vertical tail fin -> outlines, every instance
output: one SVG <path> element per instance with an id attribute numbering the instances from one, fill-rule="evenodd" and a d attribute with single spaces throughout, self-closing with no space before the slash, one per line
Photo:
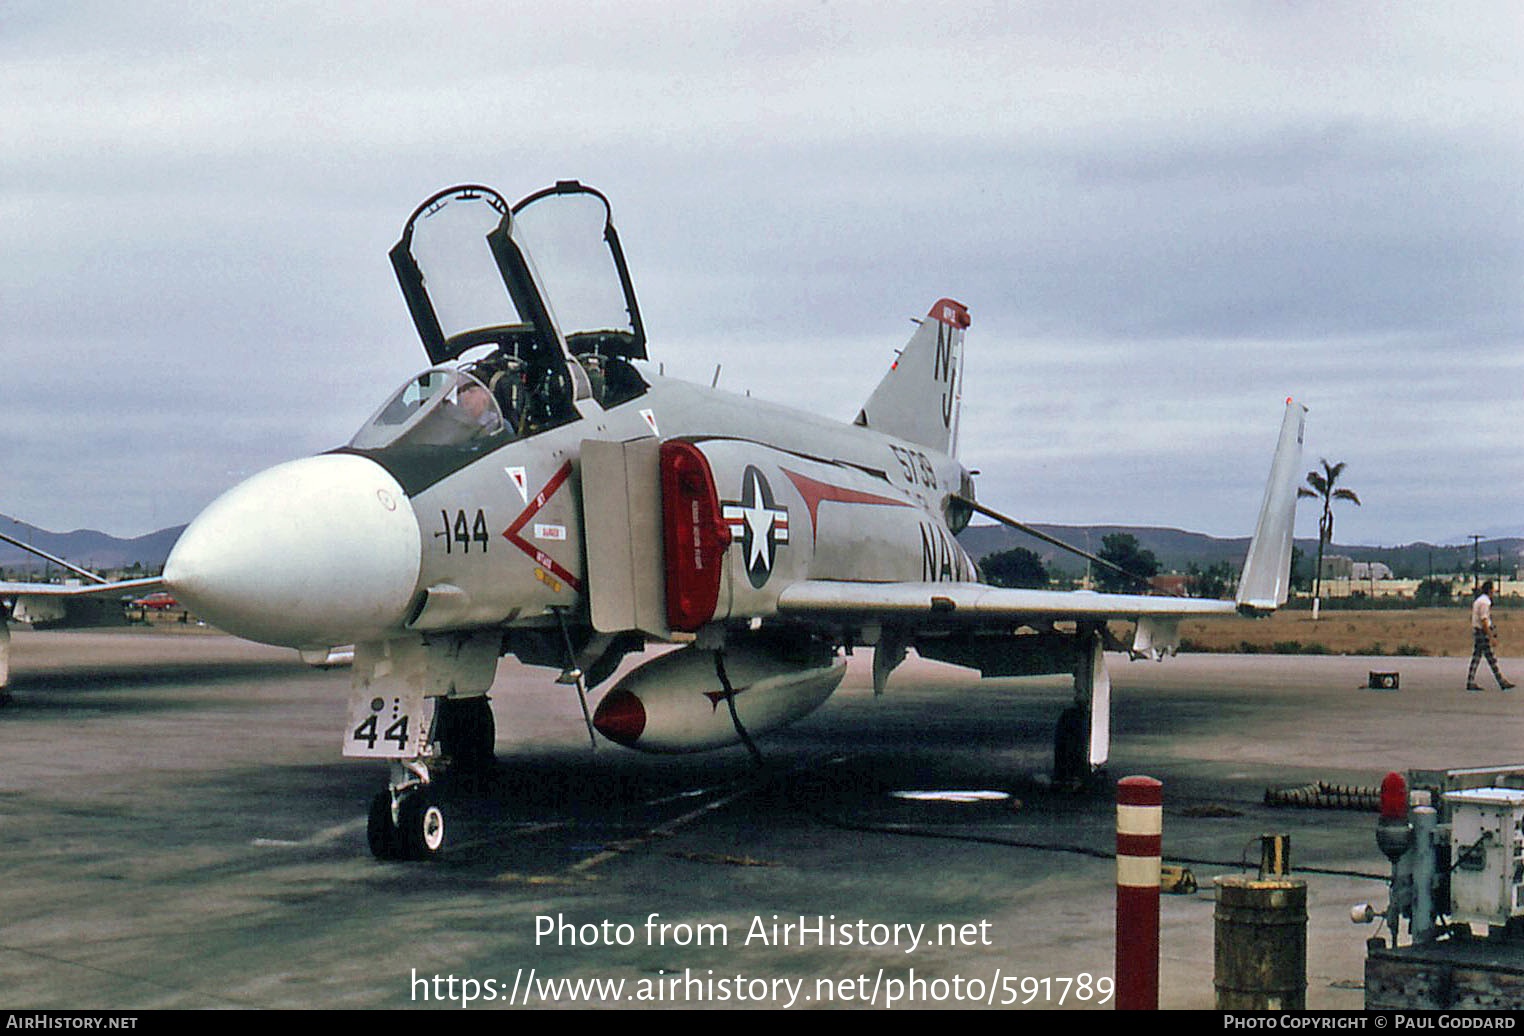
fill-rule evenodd
<path id="1" fill-rule="evenodd" d="M 961 393 L 963 335 L 970 322 L 968 311 L 961 303 L 946 298 L 938 300 L 863 407 L 854 423 L 949 454 L 955 454 Z"/>
<path id="2" fill-rule="evenodd" d="M 1236 602 L 1241 610 L 1252 612 L 1272 611 L 1287 600 L 1288 595 L 1298 477 L 1301 472 L 1301 454 L 1306 407 L 1289 398 L 1259 517 L 1240 580 Z"/>

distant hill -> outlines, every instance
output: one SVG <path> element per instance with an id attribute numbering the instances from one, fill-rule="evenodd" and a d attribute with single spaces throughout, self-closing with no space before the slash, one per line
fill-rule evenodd
<path id="1" fill-rule="evenodd" d="M 1431 573 L 1452 573 L 1470 570 L 1473 558 L 1472 543 L 1441 545 L 1420 542 L 1393 547 L 1340 547 L 1331 551 L 1363 561 L 1377 561 L 1386 563 L 1398 578 L 1422 578 Z M 1505 572 L 1514 570 L 1524 563 L 1524 537 L 1509 536 L 1480 540 L 1476 554 L 1484 572 L 1495 572 L 1500 560 Z"/>
<path id="2" fill-rule="evenodd" d="M 1098 555 L 1105 535 L 1121 533 L 1133 535 L 1142 547 L 1154 553 L 1164 571 L 1184 571 L 1192 564 L 1203 570 L 1215 562 L 1226 561 L 1237 567 L 1242 564 L 1248 549 L 1249 537 L 1221 538 L 1176 529 L 1106 525 L 1096 526 L 1072 526 L 1031 523 L 1039 531 L 1082 549 L 1087 549 Z M 1398 578 L 1422 578 L 1431 572 L 1444 573 L 1468 570 L 1472 560 L 1472 544 L 1436 545 L 1417 543 L 1388 548 L 1334 543 L 1325 549 L 1325 555 L 1343 555 L 1358 561 L 1378 561 L 1387 564 Z M 1076 575 L 1082 572 L 1085 564 L 1081 558 L 1015 530 L 993 524 L 967 527 L 957 538 L 976 561 L 986 555 L 1019 546 L 1036 551 L 1050 571 Z M 1479 553 L 1484 565 L 1495 564 L 1500 553 L 1505 569 L 1511 570 L 1524 561 L 1524 536 L 1481 541 Z M 1317 555 L 1316 539 L 1295 539 L 1295 544 L 1310 560 Z"/>
<path id="3" fill-rule="evenodd" d="M 1444 541 L 1448 543 L 1465 544 L 1469 545 L 1473 534 L 1482 536 L 1485 541 L 1501 539 L 1524 539 L 1524 526 L 1495 526 L 1490 528 L 1476 529 L 1470 533 L 1458 534 Z"/>
<path id="4" fill-rule="evenodd" d="M 125 539 L 94 530 L 78 530 L 62 533 L 48 531 L 0 515 L 0 532 L 85 568 L 93 570 L 113 570 L 126 568 L 136 563 L 148 570 L 158 571 L 185 526 L 167 528 L 140 537 Z M 12 571 L 41 571 L 47 563 L 22 549 L 0 540 L 0 567 Z"/>

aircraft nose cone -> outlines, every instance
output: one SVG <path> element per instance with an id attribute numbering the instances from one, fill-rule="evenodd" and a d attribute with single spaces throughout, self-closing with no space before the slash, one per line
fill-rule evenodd
<path id="1" fill-rule="evenodd" d="M 626 747 L 635 745 L 644 731 L 647 717 L 642 701 L 637 695 L 627 690 L 615 688 L 602 700 L 595 711 L 593 722 L 594 728 L 610 740 Z"/>
<path id="2" fill-rule="evenodd" d="M 223 494 L 187 527 L 166 561 L 163 580 L 198 616 L 217 627 L 248 639 L 294 647 L 325 647 L 374 637 L 400 624 L 413 601 L 421 563 L 421 532 L 402 487 L 375 462 L 355 455 L 331 454 L 286 463 L 262 472 Z"/>

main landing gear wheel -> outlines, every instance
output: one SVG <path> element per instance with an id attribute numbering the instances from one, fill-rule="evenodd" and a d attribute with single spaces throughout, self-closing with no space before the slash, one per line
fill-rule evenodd
<path id="1" fill-rule="evenodd" d="M 441 854 L 447 846 L 446 812 L 438 797 L 427 788 L 422 788 L 409 793 L 398 806 L 397 830 L 405 858 L 417 860 L 433 859 Z"/>
<path id="2" fill-rule="evenodd" d="M 1056 726 L 1054 738 L 1054 757 L 1053 780 L 1055 785 L 1072 787 L 1081 786 L 1089 781 L 1091 774 L 1088 758 L 1088 718 L 1084 710 L 1075 705 L 1063 710 Z"/>

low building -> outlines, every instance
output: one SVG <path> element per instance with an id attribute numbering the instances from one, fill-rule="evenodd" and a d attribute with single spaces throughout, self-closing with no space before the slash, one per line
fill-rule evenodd
<path id="1" fill-rule="evenodd" d="M 1362 580 L 1389 580 L 1393 578 L 1393 572 L 1386 563 L 1358 561 L 1346 556 L 1338 555 L 1328 555 L 1323 558 L 1321 579 L 1326 580 L 1348 579 L 1357 581 Z"/>
<path id="2" fill-rule="evenodd" d="M 1414 598 L 1422 579 L 1369 578 L 1353 578 L 1347 577 L 1325 578 L 1321 584 L 1320 594 L 1326 599 L 1345 598 L 1354 596 Z M 1473 577 L 1469 574 L 1456 575 L 1444 575 L 1433 577 L 1450 583 L 1452 602 L 1467 604 L 1472 598 Z M 1513 579 L 1500 580 L 1495 577 L 1482 577 L 1477 582 L 1489 580 L 1494 584 L 1494 599 L 1513 597 L 1524 597 L 1524 581 Z M 1378 563 L 1378 570 L 1387 567 Z"/>

